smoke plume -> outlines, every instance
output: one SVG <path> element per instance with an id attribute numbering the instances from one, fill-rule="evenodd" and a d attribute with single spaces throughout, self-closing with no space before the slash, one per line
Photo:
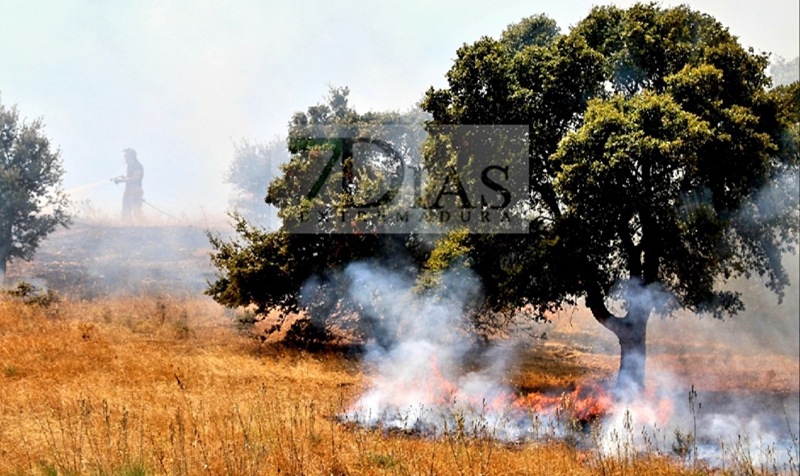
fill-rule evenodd
<path id="1" fill-rule="evenodd" d="M 512 365 L 518 360 L 522 342 L 512 339 L 483 346 L 470 332 L 466 306 L 480 296 L 481 288 L 478 278 L 468 271 L 444 272 L 438 288 L 429 293 L 420 293 L 411 276 L 401 274 L 375 263 L 352 263 L 345 270 L 347 299 L 375 324 L 375 336 L 367 343 L 363 364 L 371 379 L 369 386 L 340 418 L 363 426 L 436 437 L 453 431 L 510 442 L 535 440 L 548 437 L 567 438 L 582 437 L 583 444 L 593 445 L 604 454 L 618 454 L 622 447 L 635 452 L 655 449 L 658 453 L 696 457 L 714 465 L 732 456 L 732 451 L 786 465 L 792 447 L 791 434 L 797 434 L 796 409 L 780 395 L 723 392 L 691 387 L 683 377 L 649 362 L 646 393 L 614 400 L 600 386 L 584 391 L 520 395 L 511 384 Z M 671 297 L 654 287 L 636 292 L 621 290 L 629 305 L 662 304 Z M 678 328 L 682 323 L 671 321 L 662 325 Z M 686 319 L 696 322 L 698 316 L 681 316 Z"/>

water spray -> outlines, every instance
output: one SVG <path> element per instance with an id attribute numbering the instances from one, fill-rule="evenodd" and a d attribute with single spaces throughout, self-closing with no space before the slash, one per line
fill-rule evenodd
<path id="1" fill-rule="evenodd" d="M 102 180 L 100 181 L 83 185 L 66 190 L 65 189 L 65 193 L 70 194 L 78 192 L 84 190 L 96 187 L 97 186 L 109 182 L 106 180 Z M 111 182 L 115 179 L 110 179 Z"/>

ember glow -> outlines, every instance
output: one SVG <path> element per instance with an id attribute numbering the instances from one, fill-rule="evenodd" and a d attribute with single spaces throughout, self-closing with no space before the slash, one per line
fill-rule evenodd
<path id="1" fill-rule="evenodd" d="M 601 420 L 613 412 L 615 407 L 611 395 L 598 385 L 583 387 L 579 386 L 571 391 L 552 392 L 548 394 L 536 392 L 521 394 L 514 393 L 506 386 L 493 382 L 474 374 L 468 374 L 453 382 L 446 378 L 435 354 L 428 361 L 428 372 L 409 381 L 397 382 L 379 377 L 373 382 L 373 387 L 351 406 L 346 416 L 369 425 L 395 426 L 399 429 L 438 433 L 457 413 L 497 423 L 503 421 L 505 426 L 516 426 L 520 428 L 494 428 L 503 434 L 521 436 L 525 426 L 535 416 L 551 421 L 558 419 L 561 413 L 568 420 L 582 424 L 586 424 Z M 481 392 L 482 387 L 489 391 Z"/>
<path id="2" fill-rule="evenodd" d="M 511 403 L 514 408 L 529 413 L 551 415 L 558 411 L 566 411 L 569 418 L 580 423 L 591 423 L 602 419 L 614 410 L 614 403 L 610 395 L 599 385 L 594 385 L 586 388 L 579 386 L 571 392 L 565 392 L 558 396 L 550 396 L 539 393 L 531 393 L 527 395 L 517 396 Z"/>

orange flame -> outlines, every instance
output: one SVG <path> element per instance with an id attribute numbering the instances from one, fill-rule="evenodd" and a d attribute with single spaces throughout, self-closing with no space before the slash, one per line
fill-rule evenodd
<path id="1" fill-rule="evenodd" d="M 430 362 L 430 378 L 423 384 L 426 390 L 426 394 L 432 396 L 431 403 L 439 405 L 445 405 L 451 403 L 458 390 L 457 386 L 449 381 L 442 373 L 438 363 L 438 358 L 432 354 Z"/>
<path id="2" fill-rule="evenodd" d="M 442 370 L 436 355 L 431 355 L 429 361 L 429 372 L 403 388 L 394 387 L 395 394 L 390 396 L 389 400 L 395 399 L 398 404 L 405 403 L 413 394 L 424 395 L 420 404 L 439 407 L 447 407 L 455 405 L 457 401 L 477 409 L 501 412 L 510 410 L 526 413 L 553 416 L 560 412 L 568 418 L 583 423 L 588 423 L 603 419 L 627 408 L 640 419 L 663 426 L 668 422 L 672 414 L 672 401 L 668 398 L 662 398 L 649 388 L 641 395 L 627 404 L 619 402 L 601 386 L 597 384 L 584 386 L 578 385 L 573 390 L 554 394 L 536 392 L 522 395 L 507 391 L 495 391 L 489 396 L 480 397 L 461 393 L 458 385 L 450 380 Z"/>
<path id="3" fill-rule="evenodd" d="M 579 385 L 571 392 L 566 392 L 558 396 L 539 393 L 531 393 L 527 395 L 516 397 L 511 403 L 512 407 L 520 410 L 542 414 L 552 414 L 559 410 L 567 411 L 569 417 L 582 422 L 590 422 L 602 418 L 613 410 L 614 404 L 612 399 L 601 386 L 594 385 L 585 389 Z"/>

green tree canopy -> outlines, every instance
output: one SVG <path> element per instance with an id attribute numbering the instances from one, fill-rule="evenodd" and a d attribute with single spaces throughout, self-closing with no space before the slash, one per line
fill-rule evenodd
<path id="1" fill-rule="evenodd" d="M 333 297 L 344 295 L 337 287 L 343 285 L 340 275 L 344 264 L 381 256 L 409 256 L 407 245 L 411 242 L 408 235 L 381 235 L 370 232 L 369 227 L 358 233 L 336 233 L 337 220 L 319 223 L 304 233 L 292 233 L 292 225 L 303 221 L 302 216 L 313 202 L 337 207 L 352 197 L 331 184 L 340 184 L 346 171 L 339 165 L 333 168 L 316 196 L 309 198 L 309 194 L 331 158 L 332 142 L 308 140 L 314 135 L 308 132 L 315 127 L 338 126 L 365 131 L 388 124 L 420 125 L 426 116 L 420 109 L 413 109 L 406 113 L 388 112 L 359 114 L 348 104 L 348 88 L 332 88 L 325 102 L 296 113 L 289 123 L 287 146 L 291 159 L 281 166 L 282 175 L 273 180 L 263 200 L 276 207 L 283 226 L 277 231 L 269 232 L 252 225 L 239 215 L 234 215 L 237 237 L 227 240 L 211 235 L 210 239 L 215 250 L 211 261 L 221 272 L 207 291 L 217 302 L 230 307 L 254 307 L 257 314 L 264 317 L 270 309 L 280 310 L 283 316 L 303 311 L 308 318 L 298 323 L 309 336 L 321 336 L 333 327 L 344 328 L 356 335 L 364 335 L 372 324 L 355 318 L 358 310 L 345 307 Z M 372 183 L 381 178 L 359 175 L 350 179 L 359 191 L 372 189 Z M 403 259 L 393 262 L 399 267 Z"/>
<path id="2" fill-rule="evenodd" d="M 525 34 L 526 27 L 536 32 L 546 21 L 537 16 L 510 27 L 499 41 L 485 37 L 458 50 L 456 60 L 447 75 L 449 88 L 428 91 L 422 107 L 433 115 L 433 124 L 528 124 L 530 133 L 530 234 L 523 236 L 452 234 L 433 253 L 428 267 L 435 271 L 459 260 L 482 275 L 487 294 L 484 311 L 511 312 L 523 308 L 539 318 L 582 297 L 596 319 L 618 336 L 621 346 L 620 387 L 643 387 L 647 320 L 652 313 L 669 313 L 679 308 L 721 316 L 743 309 L 740 296 L 723 288 L 725 280 L 754 272 L 766 278 L 768 287 L 780 296 L 788 278 L 781 263 L 781 254 L 794 249 L 798 234 L 797 179 L 796 85 L 772 90 L 766 73 L 767 56 L 743 49 L 725 27 L 711 17 L 684 7 L 664 9 L 654 4 L 638 4 L 628 9 L 596 7 L 566 35 Z M 608 304 L 618 298 L 625 303 L 623 316 L 612 315 Z M 536 42 L 517 41 L 522 37 L 537 37 Z"/>
<path id="3" fill-rule="evenodd" d="M 43 239 L 59 225 L 68 226 L 67 199 L 61 187 L 63 170 L 58 150 L 52 150 L 50 142 L 44 133 L 42 119 L 37 119 L 31 122 L 21 120 L 16 107 L 7 108 L 0 103 L 0 282 L 4 279 L 7 263 L 13 259 L 30 260 Z"/>

